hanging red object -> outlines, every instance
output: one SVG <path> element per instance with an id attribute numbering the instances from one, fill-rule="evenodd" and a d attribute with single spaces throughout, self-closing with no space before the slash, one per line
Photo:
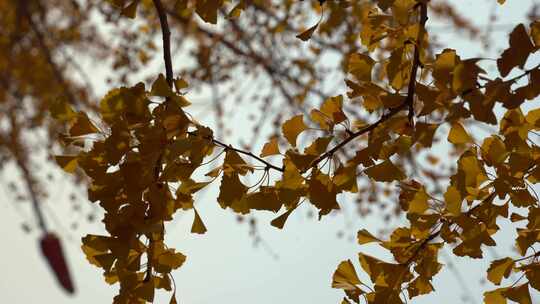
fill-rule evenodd
<path id="1" fill-rule="evenodd" d="M 75 290 L 72 281 L 62 249 L 60 241 L 53 233 L 45 233 L 42 237 L 40 241 L 41 248 L 42 252 L 53 271 L 58 281 L 62 286 L 67 293 L 73 294 Z"/>

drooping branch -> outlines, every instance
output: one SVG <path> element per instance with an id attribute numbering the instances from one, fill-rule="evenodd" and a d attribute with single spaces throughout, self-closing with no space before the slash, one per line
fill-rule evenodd
<path id="1" fill-rule="evenodd" d="M 413 65 L 411 71 L 411 75 L 409 81 L 407 95 L 405 102 L 407 103 L 408 107 L 408 117 L 409 121 L 412 126 L 414 125 L 414 100 L 416 84 L 416 78 L 418 70 L 421 64 L 420 59 L 420 54 L 421 46 L 423 42 L 425 34 L 425 29 L 426 23 L 428 19 L 427 12 L 427 2 L 430 0 L 419 0 L 416 5 L 420 11 L 420 19 L 418 33 L 415 45 L 413 59 Z"/>
<path id="2" fill-rule="evenodd" d="M 170 39 L 170 34 L 171 36 L 169 25 L 168 26 L 167 14 L 160 0 L 153 0 L 154 5 L 158 14 L 159 19 L 162 32 L 163 48 L 163 54 L 165 66 L 166 74 L 166 79 L 168 84 L 172 89 L 173 83 L 173 74 L 171 54 Z"/>
<path id="3" fill-rule="evenodd" d="M 163 56 L 165 65 L 166 75 L 166 80 L 168 84 L 171 89 L 173 88 L 173 75 L 171 54 L 170 47 L 170 30 L 168 25 L 167 16 L 162 4 L 160 0 L 153 0 L 153 2 L 159 17 L 161 30 L 162 30 L 163 50 Z M 147 265 L 146 270 L 145 281 L 151 280 L 153 267 L 154 240 L 152 236 L 150 236 L 147 254 Z M 159 180 L 162 164 L 162 155 L 160 155 L 156 161 L 154 168 L 154 178 L 157 184 Z"/>

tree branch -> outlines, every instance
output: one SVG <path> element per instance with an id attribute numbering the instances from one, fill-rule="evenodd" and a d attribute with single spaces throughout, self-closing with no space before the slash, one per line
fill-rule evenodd
<path id="1" fill-rule="evenodd" d="M 165 65 L 166 73 L 166 78 L 167 82 L 172 89 L 173 85 L 173 75 L 170 42 L 170 29 L 168 24 L 167 15 L 165 10 L 160 0 L 153 0 L 154 5 L 158 14 L 159 19 L 162 32 L 163 48 L 164 53 L 163 53 Z"/>
<path id="2" fill-rule="evenodd" d="M 407 103 L 408 107 L 408 118 L 411 126 L 414 126 L 414 99 L 416 84 L 416 79 L 419 65 L 421 65 L 420 60 L 420 47 L 423 42 L 425 34 L 425 26 L 428 19 L 427 12 L 427 2 L 430 0 L 419 0 L 416 5 L 420 8 L 420 17 L 419 28 L 417 38 L 415 44 L 413 59 L 413 66 L 411 71 L 411 75 L 409 81 L 407 95 L 405 102 Z"/>
<path id="3" fill-rule="evenodd" d="M 170 47 L 170 31 L 165 10 L 160 0 L 153 0 L 154 5 L 158 14 L 160 25 L 162 31 L 163 49 L 163 55 L 166 73 L 166 80 L 170 88 L 173 89 L 173 75 L 171 54 Z M 152 264 L 154 249 L 154 240 L 152 235 L 148 236 L 149 242 L 147 253 L 147 261 L 146 274 L 144 280 L 146 282 L 150 280 L 152 276 L 153 262 Z M 158 183 L 162 164 L 162 154 L 160 154 L 154 167 L 154 178 L 157 184 Z"/>
<path id="4" fill-rule="evenodd" d="M 268 168 L 276 170 L 284 173 L 284 169 L 280 167 L 278 167 L 268 162 L 249 151 L 246 151 L 235 148 L 220 141 L 213 138 L 209 139 L 215 144 L 222 147 L 226 149 L 232 150 L 240 154 L 242 154 L 250 157 L 253 158 L 262 163 Z"/>

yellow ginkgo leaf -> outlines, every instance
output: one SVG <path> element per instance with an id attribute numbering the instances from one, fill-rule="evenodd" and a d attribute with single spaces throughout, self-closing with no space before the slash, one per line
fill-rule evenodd
<path id="1" fill-rule="evenodd" d="M 357 236 L 358 243 L 362 245 L 363 244 L 365 244 L 373 242 L 380 242 L 380 240 L 374 236 L 369 232 L 365 229 L 362 229 L 358 231 Z"/>
<path id="2" fill-rule="evenodd" d="M 495 290 L 484 292 L 484 303 L 487 304 L 506 304 L 508 303 L 506 298 L 503 294 L 503 292 L 508 289 L 506 288 L 500 288 Z"/>
<path id="3" fill-rule="evenodd" d="M 213 24 L 217 24 L 218 11 L 225 1 L 222 0 L 197 0 L 196 3 L 196 13 L 206 22 Z"/>
<path id="4" fill-rule="evenodd" d="M 461 215 L 462 198 L 460 193 L 455 186 L 449 186 L 446 191 L 444 195 L 444 199 L 446 204 L 446 211 L 452 215 L 457 216 Z"/>
<path id="5" fill-rule="evenodd" d="M 501 293 L 505 296 L 510 300 L 516 302 L 520 304 L 532 304 L 532 302 L 529 290 L 529 284 L 527 283 L 521 284 L 523 285 L 508 288 L 508 289 Z"/>
<path id="6" fill-rule="evenodd" d="M 349 61 L 347 71 L 356 77 L 356 79 L 363 81 L 367 81 L 367 82 L 371 81 L 371 75 L 373 66 L 375 62 L 370 56 L 363 54 L 358 53 L 354 53 L 349 57 Z"/>
<path id="7" fill-rule="evenodd" d="M 147 302 L 153 302 L 154 298 L 154 293 L 155 291 L 153 278 L 148 279 L 150 280 L 145 280 L 140 286 L 135 289 L 134 293 L 137 297 L 146 301 Z"/>
<path id="8" fill-rule="evenodd" d="M 498 136 L 492 135 L 494 136 L 487 137 L 484 141 L 481 147 L 481 151 L 483 160 L 485 161 L 487 165 L 494 166 L 498 165 L 504 161 L 507 157 L 509 153 L 507 152 L 505 144 Z"/>
<path id="9" fill-rule="evenodd" d="M 282 229 L 283 229 L 285 223 L 288 218 L 295 208 L 291 208 L 281 215 L 277 217 L 271 221 L 271 225 L 277 228 Z"/>
<path id="10" fill-rule="evenodd" d="M 171 298 L 169 302 L 169 304 L 177 304 L 176 296 L 175 292 L 174 292 L 171 297 Z"/>
<path id="11" fill-rule="evenodd" d="M 491 263 L 487 271 L 487 277 L 489 281 L 496 285 L 500 285 L 502 278 L 508 278 L 514 266 L 514 260 L 508 257 L 502 259 L 496 260 Z"/>
<path id="12" fill-rule="evenodd" d="M 332 288 L 342 289 L 347 290 L 354 290 L 358 289 L 357 285 L 361 283 L 359 279 L 352 263 L 349 259 L 340 263 L 333 275 L 332 280 Z"/>
<path id="13" fill-rule="evenodd" d="M 303 120 L 303 116 L 301 115 L 297 115 L 290 119 L 285 122 L 282 126 L 282 130 L 283 134 L 288 141 L 292 146 L 296 147 L 296 141 L 299 134 L 306 130 L 307 126 L 305 124 Z"/>
<path id="14" fill-rule="evenodd" d="M 187 81 L 183 78 L 178 78 L 174 80 L 174 85 L 177 91 L 179 91 L 183 89 L 188 87 L 189 85 Z"/>
<path id="15" fill-rule="evenodd" d="M 98 133 L 98 130 L 94 125 L 89 119 L 86 113 L 80 112 L 79 112 L 76 119 L 75 123 L 70 127 L 69 134 L 72 136 L 80 136 L 89 134 Z"/>
<path id="16" fill-rule="evenodd" d="M 129 4 L 129 5 L 122 9 L 121 14 L 129 18 L 134 19 L 136 15 L 137 5 L 138 7 L 139 1 L 140 0 L 134 0 L 134 1 Z"/>
<path id="17" fill-rule="evenodd" d="M 370 177 L 376 181 L 383 182 L 389 182 L 397 180 L 401 180 L 406 177 L 404 173 L 389 160 L 385 160 L 385 161 L 381 163 L 371 167 L 365 170 L 365 173 Z"/>
<path id="18" fill-rule="evenodd" d="M 198 213 L 196 209 L 194 209 L 194 219 L 191 230 L 191 233 L 204 234 L 207 230 L 207 229 L 204 224 Z"/>
<path id="19" fill-rule="evenodd" d="M 66 101 L 62 99 L 59 99 L 54 102 L 50 104 L 49 109 L 50 112 L 52 117 L 57 120 L 61 122 L 69 122 L 73 120 L 77 117 L 77 114 L 73 109 Z"/>
<path id="20" fill-rule="evenodd" d="M 531 33 L 531 37 L 537 49 L 538 48 L 540 47 L 540 20 L 536 20 L 530 25 Z"/>
<path id="21" fill-rule="evenodd" d="M 537 128 L 540 128 L 540 109 L 535 109 L 528 112 L 525 118 L 528 123 Z"/>
<path id="22" fill-rule="evenodd" d="M 409 296 L 411 299 L 414 297 L 421 295 L 427 294 L 433 291 L 434 289 L 429 280 L 422 276 L 419 276 L 408 285 L 407 289 Z"/>
<path id="23" fill-rule="evenodd" d="M 453 122 L 448 137 L 448 141 L 454 144 L 463 144 L 471 142 L 471 138 L 462 125 L 458 122 Z"/>
<path id="24" fill-rule="evenodd" d="M 168 83 L 163 75 L 164 74 L 159 74 L 158 78 L 154 82 L 151 89 L 151 95 L 155 96 L 168 97 L 172 96 L 173 94 L 172 90 Z"/>
<path id="25" fill-rule="evenodd" d="M 423 214 L 429 207 L 428 201 L 429 197 L 426 192 L 424 187 L 421 187 L 415 194 L 413 198 L 409 203 L 409 207 L 408 209 L 409 213 L 414 214 Z"/>
<path id="26" fill-rule="evenodd" d="M 521 68 L 523 68 L 529 56 L 535 49 L 532 43 L 525 27 L 523 24 L 520 24 L 514 28 L 510 35 L 509 42 L 509 47 L 503 52 L 501 56 L 497 61 L 497 66 L 500 73 L 503 77 L 507 76 L 513 68 L 518 66 Z"/>
<path id="27" fill-rule="evenodd" d="M 297 35 L 296 37 L 301 40 L 304 41 L 306 41 L 310 39 L 316 30 L 319 25 L 319 22 L 313 26 L 307 29 L 303 32 Z"/>
<path id="28" fill-rule="evenodd" d="M 263 157 L 280 154 L 278 143 L 278 139 L 277 137 L 273 137 L 269 142 L 265 143 L 261 152 L 260 156 Z"/>
<path id="29" fill-rule="evenodd" d="M 58 155 L 60 156 L 55 156 L 56 163 L 65 171 L 69 173 L 73 173 L 77 167 L 77 165 L 78 161 L 76 156 L 64 156 Z"/>
<path id="30" fill-rule="evenodd" d="M 177 252 L 174 252 L 174 250 L 170 249 L 161 254 L 157 257 L 158 261 L 158 265 L 162 266 L 166 269 L 176 269 L 182 266 L 182 265 L 186 260 L 186 256 L 181 253 Z M 156 266 L 156 271 L 160 271 L 159 270 Z M 166 272 L 170 272 L 170 270 L 168 271 L 164 271 Z"/>

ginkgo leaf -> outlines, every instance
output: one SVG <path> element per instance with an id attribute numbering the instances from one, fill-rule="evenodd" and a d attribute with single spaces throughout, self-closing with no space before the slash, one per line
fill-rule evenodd
<path id="1" fill-rule="evenodd" d="M 277 228 L 282 229 L 283 229 L 284 225 L 286 221 L 290 215 L 294 210 L 294 208 L 291 208 L 281 215 L 277 217 L 271 221 L 271 225 Z"/>
<path id="2" fill-rule="evenodd" d="M 357 166 L 352 165 L 350 166 L 341 166 L 334 172 L 333 181 L 336 186 L 338 191 L 347 191 L 353 193 L 358 192 L 357 177 Z"/>
<path id="3" fill-rule="evenodd" d="M 158 78 L 155 80 L 152 86 L 151 90 L 151 94 L 154 96 L 168 97 L 173 96 L 173 93 L 171 88 L 167 82 L 163 74 L 159 74 Z"/>
<path id="4" fill-rule="evenodd" d="M 319 26 L 319 22 L 318 21 L 315 25 L 307 29 L 301 33 L 296 36 L 299 39 L 303 41 L 308 41 L 312 36 L 318 27 Z"/>
<path id="5" fill-rule="evenodd" d="M 455 216 L 459 216 L 461 213 L 461 208 L 463 199 L 462 198 L 460 193 L 455 186 L 449 186 L 444 194 L 444 198 L 446 205 L 446 211 L 450 213 L 451 215 Z"/>
<path id="6" fill-rule="evenodd" d="M 532 302 L 528 286 L 530 285 L 526 283 L 518 286 L 512 287 L 510 287 L 501 293 L 509 299 L 520 304 L 532 304 Z"/>
<path id="7" fill-rule="evenodd" d="M 528 112 L 525 118 L 528 123 L 535 127 L 540 128 L 540 109 L 535 109 Z"/>
<path id="8" fill-rule="evenodd" d="M 282 130 L 283 134 L 290 144 L 294 147 L 296 146 L 296 142 L 298 135 L 308 128 L 307 127 L 304 122 L 303 119 L 303 115 L 297 115 L 290 119 L 285 122 L 282 126 Z"/>
<path id="9" fill-rule="evenodd" d="M 534 50 L 534 46 L 531 41 L 524 25 L 520 24 L 516 26 L 510 35 L 509 42 L 509 48 L 504 51 L 501 56 L 497 61 L 497 66 L 502 77 L 504 77 L 508 75 L 511 70 L 515 67 L 520 66 L 518 67 L 523 68 L 529 56 Z"/>
<path id="10" fill-rule="evenodd" d="M 69 122 L 74 120 L 77 116 L 77 114 L 73 109 L 66 101 L 62 99 L 59 99 L 54 102 L 50 104 L 49 109 L 51 116 L 55 119 L 60 122 Z"/>
<path id="11" fill-rule="evenodd" d="M 423 214 L 429 207 L 428 201 L 429 197 L 426 192 L 424 187 L 420 187 L 422 188 L 416 192 L 413 198 L 409 203 L 409 207 L 408 209 L 409 213 L 414 214 Z"/>
<path id="12" fill-rule="evenodd" d="M 327 137 L 320 137 L 318 138 L 307 147 L 304 151 L 305 154 L 309 155 L 318 156 L 326 152 L 328 145 L 331 141 L 333 138 L 329 136 Z"/>
<path id="13" fill-rule="evenodd" d="M 400 180 L 404 179 L 406 177 L 404 173 L 389 160 L 385 160 L 385 161 L 374 166 L 368 168 L 364 171 L 368 176 L 376 181 L 383 182 L 388 182 Z"/>
<path id="14" fill-rule="evenodd" d="M 486 72 L 477 64 L 480 59 L 476 58 L 470 58 L 472 59 L 463 60 L 457 64 L 453 71 L 452 80 L 452 87 L 455 92 L 460 94 L 476 88 L 476 83 L 478 78 L 480 74 L 485 74 Z"/>
<path id="15" fill-rule="evenodd" d="M 188 87 L 189 85 L 187 81 L 183 78 L 178 78 L 174 80 L 174 85 L 176 90 L 179 91 Z"/>
<path id="16" fill-rule="evenodd" d="M 148 279 L 150 280 L 145 280 L 140 286 L 135 289 L 134 294 L 139 298 L 144 300 L 148 302 L 153 302 L 154 298 L 154 294 L 155 290 L 154 286 L 154 282 L 153 278 Z"/>
<path id="17" fill-rule="evenodd" d="M 247 187 L 241 182 L 237 173 L 223 174 L 222 181 L 220 187 L 220 191 L 217 200 L 222 208 L 230 207 L 237 202 L 241 200 L 247 191 Z"/>
<path id="18" fill-rule="evenodd" d="M 383 262 L 378 259 L 368 255 L 360 252 L 358 255 L 361 267 L 370 277 L 372 282 L 376 282 L 379 275 L 381 271 L 380 264 Z"/>
<path id="19" fill-rule="evenodd" d="M 264 210 L 276 212 L 280 210 L 282 203 L 279 199 L 275 187 L 261 186 L 258 192 L 249 193 L 245 198 L 250 209 L 260 210 Z"/>
<path id="20" fill-rule="evenodd" d="M 496 285 L 500 285 L 502 278 L 507 278 L 509 277 L 514 266 L 514 260 L 510 258 L 505 258 L 496 260 L 491 263 L 487 271 L 487 277 L 489 281 Z"/>
<path id="21" fill-rule="evenodd" d="M 155 288 L 158 289 L 163 289 L 169 291 L 173 290 L 172 289 L 172 283 L 168 275 L 166 274 L 162 277 L 161 277 L 157 275 L 154 276 L 154 280 Z"/>
<path id="22" fill-rule="evenodd" d="M 342 122 L 346 120 L 347 118 L 345 114 L 342 109 L 343 103 L 343 95 L 338 95 L 333 97 L 328 98 L 321 104 L 320 111 L 329 119 L 330 119 L 333 124 L 337 124 Z"/>
<path id="23" fill-rule="evenodd" d="M 207 229 L 204 224 L 198 213 L 196 209 L 194 209 L 194 219 L 191 230 L 191 233 L 203 234 L 206 233 Z"/>
<path id="24" fill-rule="evenodd" d="M 160 176 L 160 180 L 173 182 L 182 181 L 189 179 L 193 172 L 196 168 L 193 164 L 186 162 L 172 162 L 167 165 Z"/>
<path id="25" fill-rule="evenodd" d="M 538 203 L 536 198 L 532 196 L 530 192 L 526 189 L 517 189 L 510 192 L 510 197 L 513 205 L 517 207 L 527 207 L 532 206 Z"/>
<path id="26" fill-rule="evenodd" d="M 104 269 L 104 271 L 110 271 L 110 270 L 114 263 L 116 259 L 116 258 L 112 253 L 109 253 L 105 254 L 101 254 L 93 256 L 94 259 L 98 262 L 100 267 Z"/>
<path id="27" fill-rule="evenodd" d="M 369 243 L 374 242 L 380 242 L 380 240 L 374 236 L 368 231 L 366 229 L 362 229 L 358 231 L 357 236 L 357 240 L 360 245 Z"/>
<path id="28" fill-rule="evenodd" d="M 393 3 L 397 0 L 376 0 L 377 4 L 381 10 L 385 11 L 393 5 Z"/>
<path id="29" fill-rule="evenodd" d="M 358 53 L 354 53 L 349 56 L 349 61 L 347 71 L 355 76 L 358 80 L 370 82 L 371 80 L 371 75 L 373 66 L 375 62 L 370 56 L 364 54 Z"/>
<path id="30" fill-rule="evenodd" d="M 218 10 L 220 9 L 224 2 L 223 0 L 198 0 L 196 3 L 196 12 L 204 21 L 212 24 L 216 24 L 217 22 Z"/>
<path id="31" fill-rule="evenodd" d="M 454 144 L 463 144 L 471 142 L 471 138 L 462 125 L 458 122 L 453 122 L 448 137 L 448 141 Z"/>
<path id="32" fill-rule="evenodd" d="M 407 289 L 409 296 L 410 299 L 417 296 L 427 294 L 433 291 L 434 289 L 432 285 L 429 280 L 421 276 L 419 276 L 408 285 Z"/>
<path id="33" fill-rule="evenodd" d="M 68 156 L 64 155 L 62 156 L 58 155 L 60 156 L 55 156 L 56 163 L 65 171 L 69 173 L 73 173 L 77 167 L 78 161 L 78 160 L 77 156 Z"/>
<path id="34" fill-rule="evenodd" d="M 535 20 L 530 26 L 531 30 L 531 37 L 536 47 L 536 48 L 540 48 L 540 22 L 539 20 Z"/>
<path id="35" fill-rule="evenodd" d="M 98 133 L 99 131 L 89 119 L 86 113 L 80 112 L 77 115 L 75 122 L 71 127 L 68 133 L 72 136 L 80 136 L 89 134 Z"/>
<path id="36" fill-rule="evenodd" d="M 350 300 L 349 302 L 348 299 L 344 297 L 342 300 L 341 304 L 351 304 Z"/>
<path id="37" fill-rule="evenodd" d="M 229 19 L 234 19 L 238 18 L 241 14 L 244 9 L 245 11 L 245 3 L 244 1 L 240 1 L 227 15 Z"/>
<path id="38" fill-rule="evenodd" d="M 253 172 L 253 167 L 245 162 L 243 158 L 239 154 L 239 153 L 229 148 L 226 153 L 225 158 L 223 164 L 223 168 L 224 172 L 229 173 L 235 172 L 241 175 L 245 175 L 249 172 Z"/>
<path id="39" fill-rule="evenodd" d="M 186 260 L 186 256 L 181 253 L 177 252 L 173 252 L 175 251 L 171 249 L 169 249 L 157 257 L 158 263 L 156 266 L 156 271 L 164 273 L 170 272 L 170 269 L 176 269 L 182 266 L 183 264 Z M 160 266 L 165 268 L 161 268 L 157 267 Z"/>
<path id="40" fill-rule="evenodd" d="M 342 289 L 347 290 L 354 290 L 358 289 L 357 285 L 361 283 L 359 279 L 352 263 L 349 259 L 340 263 L 334 273 L 332 279 L 332 288 Z"/>
<path id="41" fill-rule="evenodd" d="M 269 142 L 265 143 L 265 144 L 262 149 L 260 156 L 263 157 L 280 154 L 278 143 L 278 139 L 277 137 L 273 137 Z"/>
<path id="42" fill-rule="evenodd" d="M 122 9 L 122 15 L 123 15 L 129 18 L 134 19 L 136 15 L 137 5 L 138 7 L 139 1 L 140 0 L 134 0 L 134 1 L 129 4 L 129 5 Z"/>
<path id="43" fill-rule="evenodd" d="M 494 135 L 486 138 L 482 144 L 481 149 L 482 157 L 487 164 L 492 166 L 494 165 L 496 166 L 502 163 L 507 157 L 509 153 L 507 152 L 506 147 L 503 141 L 497 136 Z"/>
<path id="44" fill-rule="evenodd" d="M 311 177 L 308 182 L 309 189 L 308 196 L 311 203 L 319 209 L 319 217 L 328 214 L 332 210 L 336 210 L 340 208 L 336 200 L 337 190 L 335 185 L 329 176 L 317 170 Z"/>
<path id="45" fill-rule="evenodd" d="M 495 290 L 484 292 L 484 304 L 506 304 L 508 303 L 505 296 L 504 297 L 503 292 L 508 289 L 506 288 L 500 288 Z"/>
<path id="46" fill-rule="evenodd" d="M 176 295 L 176 293 L 174 292 L 171 297 L 170 302 L 169 300 L 169 304 L 177 304 Z"/>

